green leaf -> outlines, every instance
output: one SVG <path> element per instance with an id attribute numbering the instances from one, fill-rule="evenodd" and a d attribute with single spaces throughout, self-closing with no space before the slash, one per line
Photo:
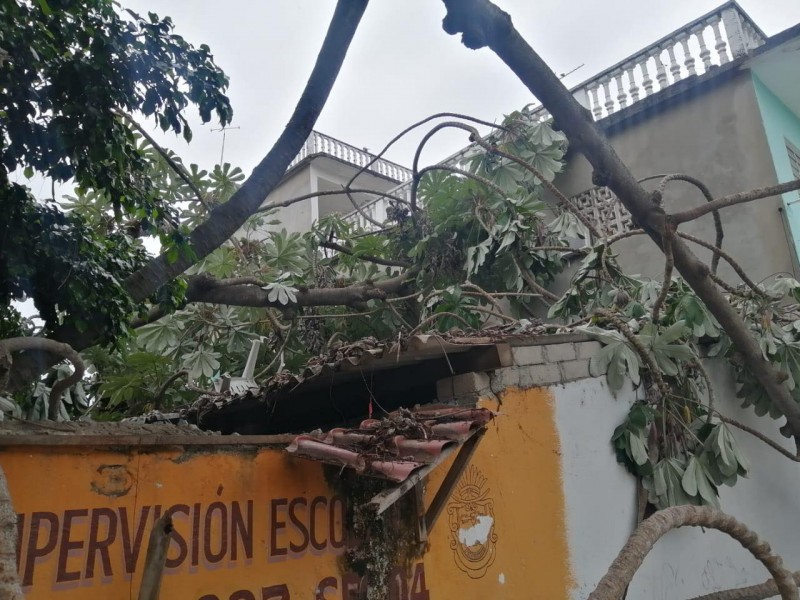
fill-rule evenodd
<path id="1" fill-rule="evenodd" d="M 698 492 L 698 473 L 701 469 L 697 460 L 693 455 L 689 460 L 681 481 L 684 491 L 690 496 L 696 496 Z M 705 477 L 703 473 L 702 477 Z"/>
<path id="2" fill-rule="evenodd" d="M 38 0 L 38 3 L 40 8 L 45 16 L 49 16 L 52 15 L 52 10 L 46 0 Z"/>

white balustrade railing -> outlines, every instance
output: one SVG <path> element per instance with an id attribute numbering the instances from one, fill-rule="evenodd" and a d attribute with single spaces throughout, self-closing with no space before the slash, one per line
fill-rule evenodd
<path id="1" fill-rule="evenodd" d="M 730 1 L 664 37 L 646 48 L 628 57 L 571 90 L 576 99 L 591 112 L 595 120 L 599 120 L 650 96 L 688 77 L 705 74 L 715 67 L 731 62 L 766 42 L 766 35 L 741 8 L 736 1 Z M 541 120 L 550 116 L 543 112 Z"/>
<path id="2" fill-rule="evenodd" d="M 373 154 L 313 130 L 298 154 L 289 165 L 289 170 L 307 157 L 320 154 L 329 156 L 362 168 L 375 158 Z M 397 181 L 405 181 L 411 178 L 411 170 L 392 162 L 383 159 L 379 159 L 369 166 L 367 170 Z"/>
<path id="3" fill-rule="evenodd" d="M 735 1 L 730 1 L 648 46 L 572 89 L 573 96 L 590 111 L 597 122 L 686 78 L 705 74 L 715 67 L 727 64 L 766 42 L 766 35 Z M 379 197 L 361 206 L 362 211 L 378 222 L 383 222 L 389 201 L 388 197 Z M 461 166 L 474 146 L 469 146 L 444 160 L 442 165 Z M 368 230 L 377 229 L 356 210 L 344 216 Z M 543 107 L 530 111 L 529 116 L 533 121 L 544 122 L 552 117 Z M 406 182 L 388 191 L 390 195 L 408 198 L 411 184 Z M 592 197 L 593 211 L 601 205 Z M 403 168 L 409 175 L 405 178 L 410 180 L 411 172 Z"/>

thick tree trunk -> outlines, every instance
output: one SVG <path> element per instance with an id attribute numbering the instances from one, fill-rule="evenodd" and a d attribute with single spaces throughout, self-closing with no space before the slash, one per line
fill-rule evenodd
<path id="1" fill-rule="evenodd" d="M 228 240 L 260 206 L 282 178 L 290 162 L 299 152 L 312 130 L 327 100 L 359 23 L 367 5 L 367 0 L 340 0 L 337 5 L 319 56 L 305 89 L 284 131 L 273 147 L 229 201 L 215 208 L 207 221 L 196 228 L 191 235 L 191 245 L 195 255 L 192 259 L 183 256 L 170 263 L 164 253 L 125 280 L 125 287 L 135 301 L 142 301 Z"/>
<path id="2" fill-rule="evenodd" d="M 18 579 L 16 557 L 17 535 L 17 517 L 13 506 L 4 472 L 0 466 L 0 599 L 9 600 L 24 600 L 24 596 Z"/>

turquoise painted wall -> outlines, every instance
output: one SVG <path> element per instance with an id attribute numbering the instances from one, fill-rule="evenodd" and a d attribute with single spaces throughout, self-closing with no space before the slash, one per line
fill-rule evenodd
<path id="1" fill-rule="evenodd" d="M 786 145 L 786 140 L 790 141 L 795 147 L 800 148 L 800 116 L 791 111 L 768 87 L 761 82 L 757 76 L 753 75 L 754 85 L 768 143 L 779 183 L 795 179 L 790 165 Z M 784 211 L 796 253 L 800 250 L 800 192 L 796 191 L 783 195 L 783 201 Z"/>

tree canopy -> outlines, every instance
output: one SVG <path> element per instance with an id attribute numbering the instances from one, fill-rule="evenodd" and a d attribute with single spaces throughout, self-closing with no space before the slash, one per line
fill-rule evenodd
<path id="1" fill-rule="evenodd" d="M 233 113 L 224 92 L 228 82 L 205 46 L 195 48 L 173 32 L 171 20 L 150 14 L 146 19 L 102 1 L 78 5 L 52 1 L 2 7 L 2 201 L 7 218 L 2 225 L 2 330 L 4 410 L 31 417 L 70 418 L 84 413 L 91 402 L 95 417 L 113 418 L 184 405 L 226 373 L 240 371 L 254 338 L 264 340 L 259 378 L 301 366 L 311 357 L 366 336 L 384 339 L 425 331 L 502 326 L 513 331 L 581 329 L 605 344 L 590 366 L 616 390 L 626 379 L 643 388 L 646 397 L 612 436 L 621 461 L 644 483 L 655 506 L 716 502 L 717 487 L 735 482 L 748 468 L 728 426 L 743 428 L 720 413 L 701 357 L 727 357 L 737 375 L 742 399 L 760 414 L 788 418 L 790 434 L 798 400 L 800 283 L 784 277 L 756 286 L 718 246 L 677 231 L 680 223 L 778 189 L 715 200 L 700 182 L 682 174 L 668 175 L 653 190 L 636 183 L 560 84 L 489 3 L 473 2 L 469 10 L 450 6 L 445 29 L 464 32 L 468 47 L 490 44 L 548 106 L 559 128 L 527 107 L 508 115 L 497 126 L 464 115 L 438 114 L 407 129 L 405 134 L 431 122 L 414 159 L 410 200 L 394 197 L 386 221 L 363 228 L 337 214 L 323 218 L 308 233 L 287 233 L 274 219 L 273 210 L 304 198 L 261 206 L 312 128 L 341 64 L 366 3 L 339 3 L 310 81 L 284 134 L 249 178 L 232 165 L 186 165 L 172 152 L 159 146 L 137 120 L 151 119 L 158 127 L 192 138 L 184 112 L 194 106 L 205 122 L 214 116 L 225 126 Z M 580 140 L 579 150 L 595 163 L 596 179 L 612 188 L 644 228 L 613 237 L 584 215 L 553 185 L 571 138 Z M 612 246 L 625 236 L 651 234 L 666 252 L 665 278 L 652 282 L 621 271 Z M 462 165 L 419 165 L 420 152 L 429 138 L 445 129 L 460 129 L 473 144 Z M 690 181 L 710 203 L 688 214 L 664 215 L 659 192 L 674 180 Z M 11 176 L 20 173 L 72 186 L 68 194 L 37 199 Z M 720 258 L 733 264 L 745 284 L 732 286 L 715 275 Z M 21 319 L 12 302 L 33 297 L 42 323 Z M 715 259 L 706 267 L 684 249 L 684 240 L 711 248 Z M 555 276 L 571 267 L 571 285 L 561 297 L 548 290 Z M 142 246 L 144 236 L 157 236 L 164 252 L 153 259 Z M 499 29 L 476 32 L 465 14 L 481 15 Z M 536 77 L 520 67 L 520 61 L 535 65 Z M 765 386 L 763 364 L 774 374 Z M 485 138 L 474 127 L 492 127 Z"/>

